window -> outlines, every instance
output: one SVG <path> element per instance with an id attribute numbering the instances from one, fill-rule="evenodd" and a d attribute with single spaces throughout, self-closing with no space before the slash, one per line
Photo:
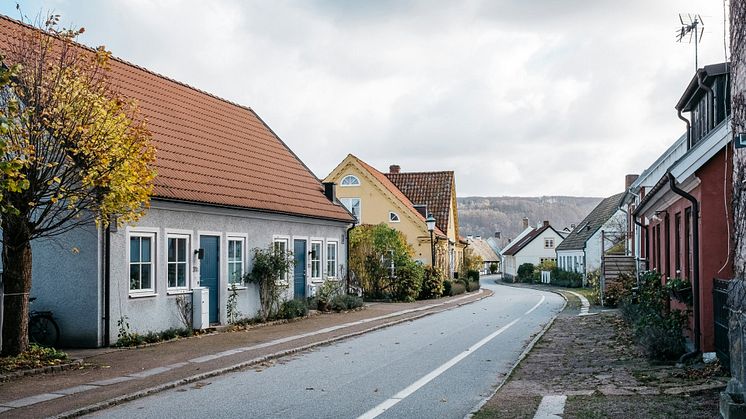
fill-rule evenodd
<path id="1" fill-rule="evenodd" d="M 351 212 L 356 219 L 358 223 L 361 222 L 361 202 L 360 198 L 340 198 L 340 202 Z"/>
<path id="2" fill-rule="evenodd" d="M 390 212 L 389 215 L 389 221 L 395 223 L 400 222 L 399 215 L 393 212 Z"/>
<path id="3" fill-rule="evenodd" d="M 360 186 L 360 181 L 356 176 L 352 175 L 346 175 L 342 180 L 340 184 L 340 185 L 344 187 L 355 186 Z"/>
<path id="4" fill-rule="evenodd" d="M 327 267 L 326 271 L 328 277 L 337 277 L 337 242 L 327 242 Z"/>
<path id="5" fill-rule="evenodd" d="M 243 279 L 244 269 L 244 258 L 245 238 L 228 238 L 228 278 L 229 284 L 241 284 Z"/>
<path id="6" fill-rule="evenodd" d="M 167 274 L 168 280 L 167 284 L 169 289 L 176 288 L 186 289 L 188 286 L 187 275 L 188 277 L 188 266 L 187 253 L 189 236 L 179 235 L 167 235 Z"/>
<path id="7" fill-rule="evenodd" d="M 554 238 L 545 238 L 544 241 L 544 247 L 548 249 L 550 249 L 554 248 Z"/>
<path id="8" fill-rule="evenodd" d="M 273 243 L 274 249 L 276 252 L 280 253 L 284 253 L 288 251 L 288 239 L 275 239 Z M 285 280 L 289 279 L 290 272 L 293 268 L 291 267 L 285 274 Z"/>
<path id="9" fill-rule="evenodd" d="M 321 255 L 322 246 L 322 242 L 311 242 L 311 278 L 317 279 L 321 277 L 321 261 L 322 253 Z"/>
<path id="10" fill-rule="evenodd" d="M 153 265 L 154 255 L 154 248 L 153 244 L 155 240 L 155 234 L 143 234 L 134 234 L 130 236 L 130 253 L 129 257 L 130 277 L 130 291 L 141 292 L 154 292 L 154 269 Z"/>

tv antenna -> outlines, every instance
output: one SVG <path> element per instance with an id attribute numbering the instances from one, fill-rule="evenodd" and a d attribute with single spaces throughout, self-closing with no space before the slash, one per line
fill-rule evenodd
<path id="1" fill-rule="evenodd" d="M 701 42 L 702 36 L 704 32 L 704 23 L 700 14 L 693 15 L 688 13 L 685 15 L 680 13 L 679 16 L 681 24 L 681 28 L 677 32 L 677 42 L 682 42 L 688 36 L 688 42 L 691 44 L 694 40 L 695 54 L 695 71 L 698 71 L 698 43 Z"/>

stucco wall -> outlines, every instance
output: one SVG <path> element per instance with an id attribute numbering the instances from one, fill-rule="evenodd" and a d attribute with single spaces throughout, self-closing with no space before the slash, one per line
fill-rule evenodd
<path id="1" fill-rule="evenodd" d="M 98 244 L 100 239 L 96 226 L 91 224 L 59 236 L 51 238 L 38 239 L 32 242 L 33 255 L 31 296 L 38 298 L 29 306 L 34 310 L 51 310 L 60 327 L 61 346 L 76 346 L 95 347 L 100 345 L 99 336 L 102 318 L 100 289 L 102 283 L 99 276 L 100 257 Z"/>
<path id="2" fill-rule="evenodd" d="M 220 324 L 227 324 L 226 307 L 229 290 L 227 271 L 227 241 L 229 235 L 242 234 L 246 236 L 246 270 L 250 271 L 252 261 L 251 250 L 255 248 L 267 248 L 276 237 L 289 239 L 289 249 L 292 250 L 292 239 L 323 240 L 322 270 L 326 270 L 326 241 L 338 242 L 338 276 L 343 279 L 346 268 L 346 224 L 342 223 L 297 217 L 156 201 L 146 216 L 137 225 L 123 228 L 112 234 L 111 244 L 112 309 L 110 323 L 112 330 L 112 342 L 116 340 L 116 321 L 126 315 L 133 331 L 144 332 L 181 326 L 175 302 L 176 295 L 169 295 L 166 290 L 166 234 L 173 231 L 191 235 L 191 244 L 187 253 L 190 257 L 191 272 L 189 278 L 190 288 L 199 285 L 200 260 L 194 254 L 201 234 L 220 236 L 220 262 L 219 310 Z M 129 291 L 129 265 L 125 256 L 129 245 L 128 234 L 143 230 L 156 232 L 156 295 L 134 298 Z M 259 307 L 257 285 L 248 285 L 238 291 L 238 308 L 244 316 L 254 316 Z M 310 273 L 310 258 L 307 258 L 307 284 L 311 284 Z M 291 273 L 288 297 L 292 297 L 292 277 Z"/>

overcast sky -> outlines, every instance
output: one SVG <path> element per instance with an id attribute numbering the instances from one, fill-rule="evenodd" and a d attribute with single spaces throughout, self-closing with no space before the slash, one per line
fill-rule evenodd
<path id="1" fill-rule="evenodd" d="M 50 9 L 63 15 L 64 24 L 86 27 L 80 41 L 90 46 L 105 45 L 116 56 L 254 109 L 318 176 L 323 178 L 350 152 L 385 172 L 390 164 L 399 164 L 403 171 L 455 170 L 458 196 L 539 195 L 607 196 L 622 191 L 625 173 L 640 173 L 685 130 L 673 107 L 694 74 L 694 45 L 674 42 L 681 12 L 701 13 L 706 29 L 700 48 L 700 65 L 724 61 L 722 0 L 564 0 L 406 1 L 402 0 L 234 1 L 125 0 L 113 1 L 48 0 L 20 2 L 24 14 L 31 16 Z M 14 0 L 1 0 L 0 12 L 18 18 Z"/>

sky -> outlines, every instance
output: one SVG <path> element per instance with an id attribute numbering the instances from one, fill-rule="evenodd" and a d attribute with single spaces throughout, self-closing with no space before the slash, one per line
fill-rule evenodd
<path id="1" fill-rule="evenodd" d="M 699 47 L 699 66 L 725 61 L 723 0 L 474 0 L 448 1 L 426 0 L 307 0 L 303 1 L 179 0 L 0 0 L 0 13 L 19 19 L 16 2 L 29 18 L 51 11 L 61 14 L 64 26 L 86 28 L 79 41 L 90 46 L 105 45 L 114 55 L 174 79 L 254 109 L 320 179 L 324 177 L 350 152 L 385 173 L 391 163 L 400 165 L 402 171 L 454 170 L 458 196 L 608 196 L 623 190 L 625 173 L 640 173 L 685 131 L 673 108 L 695 71 L 694 43 L 676 41 L 680 13 L 700 13 L 704 22 L 704 35 Z"/>

